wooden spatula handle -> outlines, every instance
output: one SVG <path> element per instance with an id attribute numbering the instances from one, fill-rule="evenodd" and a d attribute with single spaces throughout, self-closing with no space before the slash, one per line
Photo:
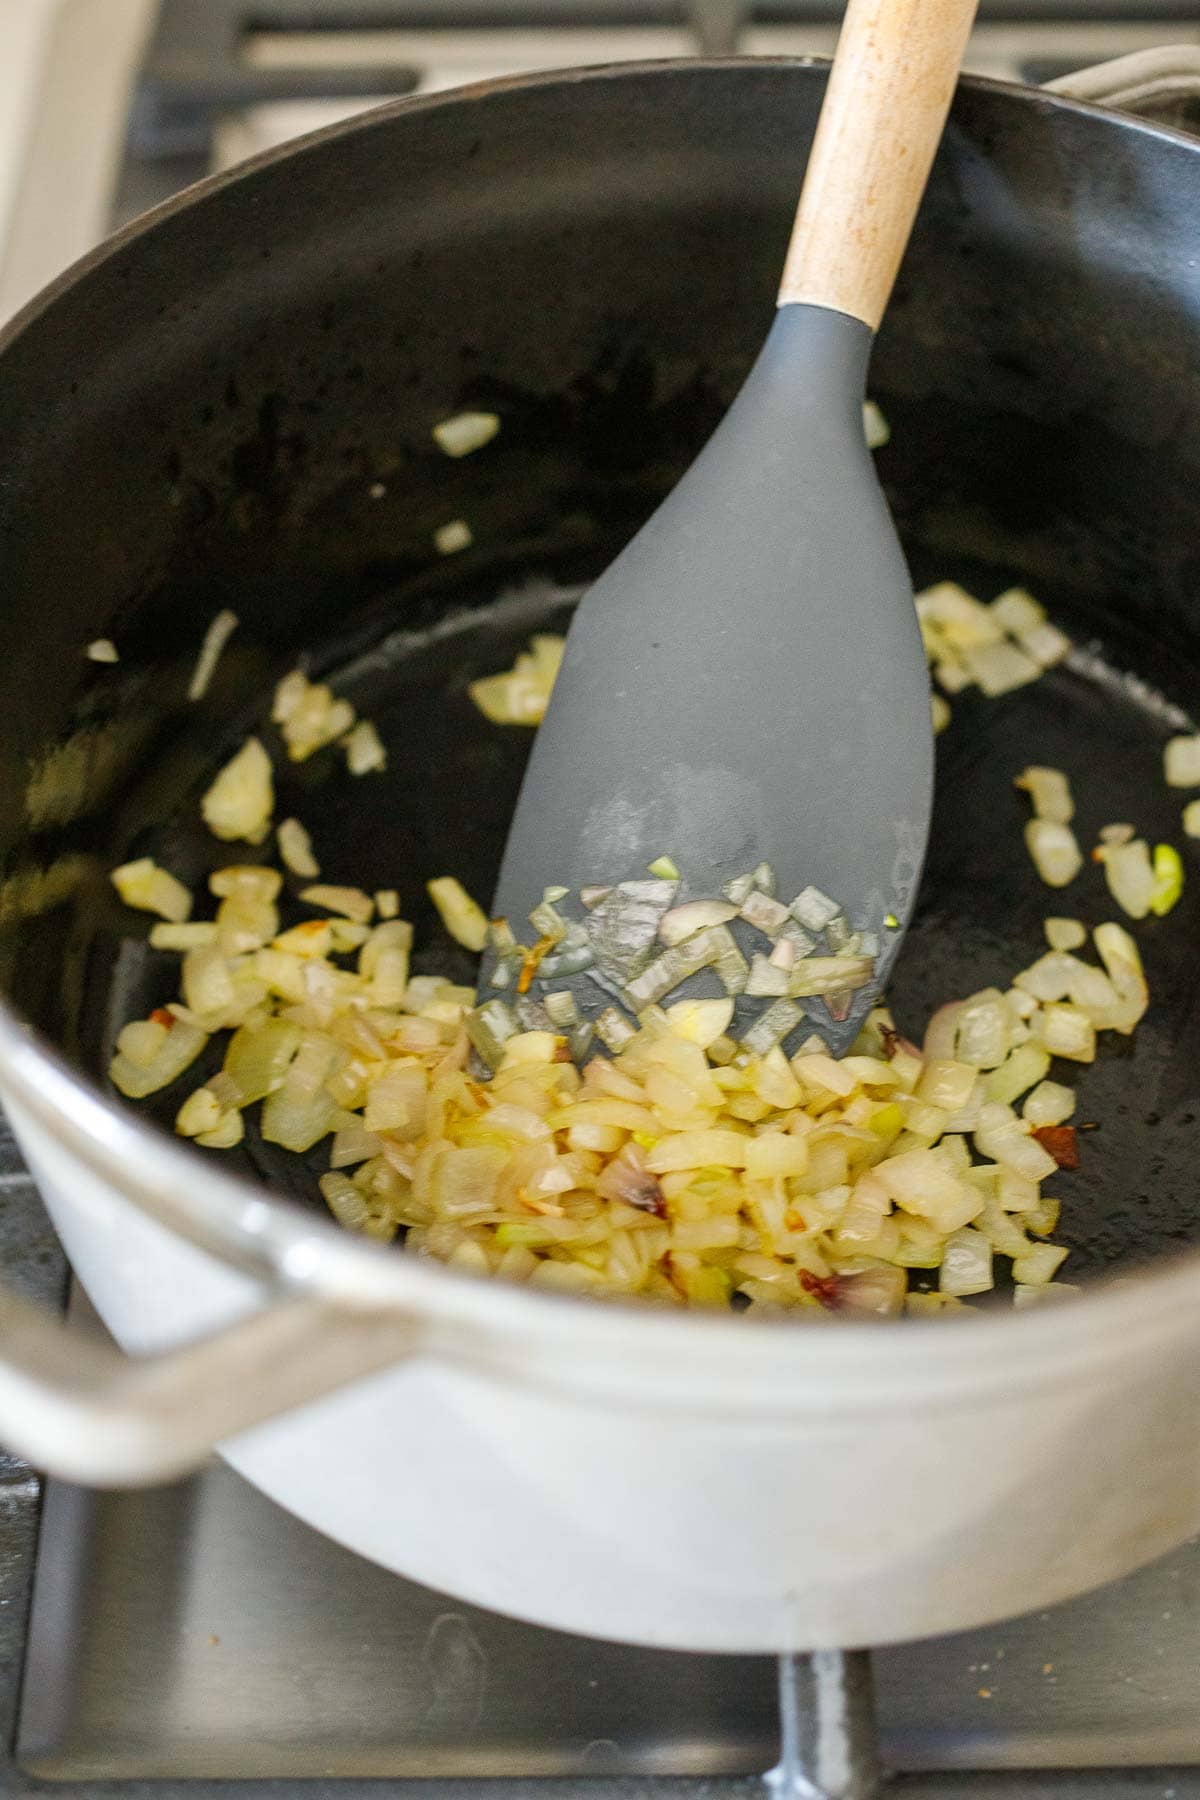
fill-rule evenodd
<path id="1" fill-rule="evenodd" d="M 978 0 L 849 0 L 806 174 L 779 295 L 780 304 L 799 302 L 822 306 L 854 316 L 874 330 L 882 317 L 911 228 L 950 104 Z"/>

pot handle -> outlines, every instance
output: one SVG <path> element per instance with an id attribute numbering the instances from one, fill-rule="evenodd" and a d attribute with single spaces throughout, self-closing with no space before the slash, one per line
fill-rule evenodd
<path id="1" fill-rule="evenodd" d="M 342 1311 L 317 1300 L 283 1297 L 205 1338 L 157 1355 L 129 1357 L 103 1339 L 83 1336 L 45 1309 L 5 1289 L 0 1292 L 0 1408 L 6 1446 L 41 1470 L 67 1480 L 98 1487 L 151 1485 L 189 1473 L 204 1464 L 216 1443 L 394 1363 L 412 1350 L 418 1333 L 417 1322 L 377 1313 Z"/>
<path id="2" fill-rule="evenodd" d="M 1169 114 L 1183 102 L 1195 100 L 1200 94 L 1200 44 L 1176 44 L 1134 52 L 1045 83 L 1046 91 L 1151 117 Z"/>

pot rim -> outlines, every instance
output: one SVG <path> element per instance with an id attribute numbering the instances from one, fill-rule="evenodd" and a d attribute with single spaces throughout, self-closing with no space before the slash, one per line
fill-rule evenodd
<path id="1" fill-rule="evenodd" d="M 1187 1331 L 1200 1302 L 1200 1246 L 1121 1276 L 1103 1278 L 1073 1304 L 979 1313 L 968 1332 L 953 1333 L 954 1356 L 944 1356 L 946 1324 L 910 1318 L 893 1324 L 841 1321 L 832 1333 L 766 1321 L 654 1308 L 633 1300 L 596 1305 L 568 1296 L 484 1279 L 356 1237 L 299 1202 L 211 1164 L 107 1096 L 0 996 L 0 1097 L 130 1204 L 225 1264 L 278 1290 L 319 1297 L 336 1305 L 421 1317 L 433 1328 L 433 1348 L 529 1365 L 547 1357 L 573 1379 L 585 1365 L 637 1384 L 642 1395 L 670 1370 L 686 1372 L 692 1388 L 703 1374 L 706 1397 L 738 1396 L 750 1382 L 763 1402 L 889 1404 L 902 1394 L 915 1399 L 914 1381 L 932 1376 L 947 1399 L 978 1400 L 980 1388 L 1078 1376 L 1157 1348 Z M 390 102 L 288 142 L 188 188 L 123 227 L 66 270 L 0 329 L 0 354 L 91 272 L 157 226 L 285 159 L 299 159 L 342 137 L 388 125 L 394 119 L 542 88 L 746 69 L 825 70 L 826 57 L 650 59 L 517 76 Z M 1182 131 L 1067 97 L 984 77 L 967 76 L 964 87 L 1003 95 L 1009 103 L 1094 116 L 1135 133 L 1200 153 L 1200 142 Z"/>

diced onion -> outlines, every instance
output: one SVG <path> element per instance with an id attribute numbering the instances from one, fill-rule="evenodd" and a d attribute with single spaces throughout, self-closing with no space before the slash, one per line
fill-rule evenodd
<path id="1" fill-rule="evenodd" d="M 697 932 L 709 926 L 723 924 L 737 916 L 737 909 L 729 902 L 718 900 L 692 901 L 669 910 L 662 915 L 658 927 L 658 936 L 664 945 L 671 946 L 681 944 Z"/>
<path id="2" fill-rule="evenodd" d="M 985 695 L 995 698 L 1037 679 L 1041 672 L 1037 663 L 1014 644 L 1003 642 L 966 647 L 962 655 L 972 676 Z"/>
<path id="3" fill-rule="evenodd" d="M 1043 925 L 1047 941 L 1052 949 L 1058 951 L 1068 951 L 1073 950 L 1085 944 L 1087 940 L 1087 928 L 1079 921 L 1072 918 L 1050 916 L 1044 919 Z"/>
<path id="4" fill-rule="evenodd" d="M 164 919 L 178 925 L 189 919 L 192 907 L 192 894 L 178 879 L 160 867 L 148 856 L 115 868 L 111 873 L 111 879 L 122 901 L 130 907 L 157 913 Z"/>
<path id="5" fill-rule="evenodd" d="M 1074 804 L 1068 779 L 1063 771 L 1050 767 L 1030 765 L 1015 779 L 1014 786 L 1028 792 L 1036 817 L 1061 824 L 1070 824 L 1074 814 Z"/>
<path id="6" fill-rule="evenodd" d="M 374 911 L 374 900 L 361 889 L 325 884 L 318 884 L 302 889 L 299 899 L 324 911 L 335 913 L 361 924 L 369 923 Z"/>
<path id="7" fill-rule="evenodd" d="M 863 402 L 862 411 L 864 431 L 868 448 L 874 450 L 887 444 L 891 435 L 888 423 L 877 403 L 869 399 Z"/>
<path id="8" fill-rule="evenodd" d="M 1023 588 L 1015 587 L 1004 591 L 991 602 L 989 611 L 1005 632 L 1014 636 L 1034 629 L 1046 620 L 1045 608 Z"/>
<path id="9" fill-rule="evenodd" d="M 952 1233 L 946 1242 L 939 1274 L 939 1288 L 942 1293 L 960 1297 L 989 1291 L 994 1285 L 992 1266 L 992 1245 L 980 1230 L 967 1226 Z"/>
<path id="10" fill-rule="evenodd" d="M 110 1064 L 109 1075 L 115 1086 L 128 1097 L 138 1099 L 147 1097 L 177 1079 L 202 1051 L 208 1040 L 204 1031 L 179 1019 L 173 1019 L 170 1025 L 156 1024 L 156 1031 L 161 1034 L 155 1038 L 149 1055 L 145 1043 L 131 1036 L 135 1028 L 128 1025 L 117 1040 L 117 1053 Z"/>
<path id="11" fill-rule="evenodd" d="M 1095 1026 L 1085 1011 L 1075 1005 L 1059 1003 L 1043 1008 L 1040 1025 L 1041 1040 L 1044 1046 L 1052 1055 L 1083 1062 L 1092 1062 L 1095 1057 Z"/>
<path id="12" fill-rule="evenodd" d="M 1026 1098 L 1022 1110 L 1024 1118 L 1035 1128 L 1058 1125 L 1070 1118 L 1075 1111 L 1076 1097 L 1073 1089 L 1049 1080 L 1042 1080 Z"/>
<path id="13" fill-rule="evenodd" d="M 328 685 L 311 683 L 301 669 L 295 669 L 281 679 L 276 688 L 272 708 L 272 721 L 279 724 L 291 761 L 305 761 L 322 747 L 349 733 L 355 724 L 355 711 L 348 701 L 335 698 Z"/>
<path id="14" fill-rule="evenodd" d="M 273 773 L 269 757 L 258 738 L 251 737 L 218 775 L 203 797 L 201 808 L 205 822 L 214 836 L 226 841 L 240 839 L 253 844 L 261 843 L 269 832 L 274 802 Z"/>
<path id="15" fill-rule="evenodd" d="M 1182 860 L 1172 845 L 1161 843 L 1155 846 L 1153 856 L 1154 888 L 1150 897 L 1150 910 L 1156 916 L 1163 916 L 1172 909 L 1181 896 L 1184 883 L 1184 874 Z"/>
<path id="16" fill-rule="evenodd" d="M 361 776 L 370 772 L 383 772 L 387 765 L 387 753 L 374 723 L 368 720 L 360 720 L 349 732 L 342 743 L 350 775 Z"/>
<path id="17" fill-rule="evenodd" d="M 119 660 L 119 654 L 115 645 L 110 639 L 100 638 L 89 643 L 85 650 L 86 659 L 99 663 L 108 664 L 116 664 Z"/>
<path id="18" fill-rule="evenodd" d="M 215 615 L 208 628 L 189 684 L 188 699 L 193 702 L 199 701 L 207 692 L 225 647 L 239 623 L 238 615 L 228 609 L 223 609 Z"/>
<path id="19" fill-rule="evenodd" d="M 489 924 L 486 914 L 454 877 L 443 877 L 427 882 L 427 891 L 437 910 L 445 928 L 455 940 L 471 951 L 481 952 L 487 940 Z"/>
<path id="20" fill-rule="evenodd" d="M 313 853 L 311 836 L 305 827 L 294 817 L 281 822 L 277 829 L 277 836 L 281 858 L 288 869 L 294 874 L 304 879 L 313 880 L 320 876 L 320 867 Z"/>
<path id="21" fill-rule="evenodd" d="M 474 452 L 493 440 L 500 431 L 501 423 L 499 416 L 493 412 L 477 411 L 465 411 L 442 420 L 433 426 L 432 434 L 439 448 L 449 457 L 458 459 Z"/>
<path id="22" fill-rule="evenodd" d="M 1025 825 L 1025 842 L 1040 878 L 1051 887 L 1060 888 L 1069 884 L 1081 870 L 1083 859 L 1075 836 L 1068 825 L 1036 817 Z"/>
<path id="23" fill-rule="evenodd" d="M 1183 735 L 1170 738 L 1164 748 L 1164 773 L 1166 784 L 1172 787 L 1183 788 L 1200 786 L 1200 735 Z"/>
<path id="24" fill-rule="evenodd" d="M 435 547 L 440 555 L 447 556 L 466 550 L 473 542 L 473 535 L 470 525 L 459 517 L 436 528 L 433 535 Z"/>
<path id="25" fill-rule="evenodd" d="M 1103 865 L 1108 888 L 1118 905 L 1133 919 L 1143 919 L 1149 911 L 1156 891 L 1157 881 L 1147 842 L 1139 838 L 1127 843 L 1103 846 L 1095 852 Z"/>

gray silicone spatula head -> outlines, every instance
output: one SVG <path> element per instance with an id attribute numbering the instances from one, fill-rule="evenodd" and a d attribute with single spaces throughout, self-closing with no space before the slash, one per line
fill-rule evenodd
<path id="1" fill-rule="evenodd" d="M 519 930 L 548 885 L 578 889 L 645 878 L 648 864 L 666 855 L 683 878 L 675 901 L 719 895 L 723 884 L 767 861 L 784 904 L 810 886 L 836 902 L 875 966 L 872 981 L 828 1001 L 803 993 L 821 980 L 790 977 L 796 1014 L 791 1034 L 815 1029 L 839 1053 L 848 1046 L 899 945 L 915 894 L 930 818 L 932 755 L 928 678 L 905 562 L 865 444 L 861 412 L 869 351 L 937 144 L 974 8 L 974 0 L 851 0 L 810 162 L 774 326 L 741 394 L 689 473 L 578 607 L 551 705 L 534 746 L 501 871 L 495 910 Z M 584 1016 L 595 1016 L 625 984 L 606 959 L 570 981 Z M 736 920 L 743 952 L 769 954 L 773 940 Z M 741 1031 L 777 999 L 771 993 L 738 1002 Z M 652 980 L 629 993 L 629 1010 L 657 986 Z M 819 937 L 810 956 L 825 957 L 840 946 Z"/>

